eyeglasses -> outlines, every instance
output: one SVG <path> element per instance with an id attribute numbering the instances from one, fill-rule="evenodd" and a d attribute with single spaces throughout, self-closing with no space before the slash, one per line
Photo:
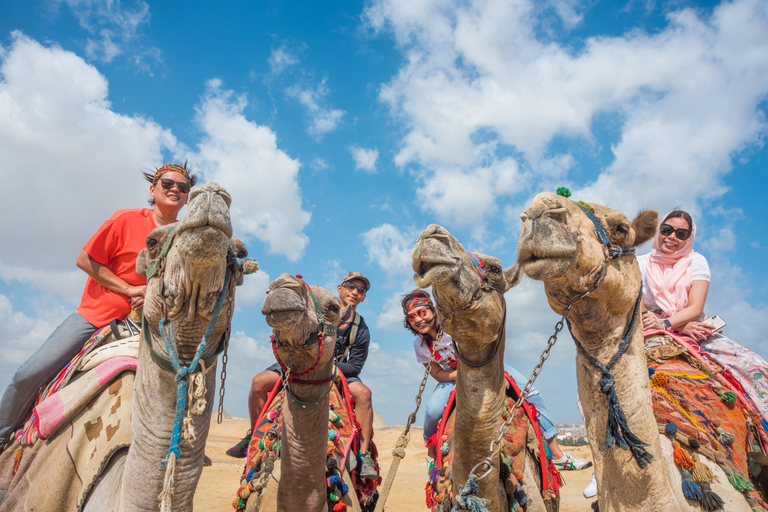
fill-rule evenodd
<path id="1" fill-rule="evenodd" d="M 690 236 L 692 232 L 688 229 L 682 228 L 676 229 L 671 226 L 667 224 L 662 224 L 660 227 L 660 233 L 664 236 L 669 236 L 674 232 L 677 238 L 682 241 L 687 240 Z"/>
<path id="2" fill-rule="evenodd" d="M 191 187 L 190 187 L 189 183 L 183 182 L 177 182 L 168 178 L 162 178 L 159 180 L 162 186 L 166 190 L 171 190 L 175 184 L 180 192 L 185 194 L 189 192 Z"/>
<path id="3" fill-rule="evenodd" d="M 353 290 L 357 290 L 359 294 L 364 295 L 367 291 L 365 287 L 358 285 L 353 284 L 355 283 L 349 282 L 344 282 L 346 283 L 342 283 L 342 286 L 348 289 Z"/>
<path id="4" fill-rule="evenodd" d="M 406 315 L 407 322 L 412 322 L 419 318 L 426 318 L 428 314 L 431 310 L 426 307 L 421 307 L 415 311 Z"/>

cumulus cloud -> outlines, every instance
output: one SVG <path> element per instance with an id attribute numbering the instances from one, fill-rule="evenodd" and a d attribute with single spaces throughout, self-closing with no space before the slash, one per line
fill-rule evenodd
<path id="1" fill-rule="evenodd" d="M 140 174 L 140 170 L 150 170 L 161 164 L 163 151 L 175 152 L 179 146 L 170 131 L 142 116 L 117 114 L 111 110 L 106 79 L 93 67 L 74 54 L 55 46 L 44 46 L 18 32 L 13 32 L 11 46 L 0 51 L 0 156 L 5 189 L 11 191 L 0 204 L 0 217 L 14 221 L 0 223 L 0 278 L 30 284 L 46 292 L 61 294 L 69 298 L 79 297 L 83 282 L 79 271 L 74 270 L 74 261 L 82 246 L 102 222 L 118 209 L 143 206 L 148 196 L 147 185 Z"/>
<path id="2" fill-rule="evenodd" d="M 196 121 L 204 134 L 198 145 L 198 152 L 194 160 L 203 169 L 208 180 L 218 182 L 232 194 L 232 223 L 237 236 L 253 236 L 268 245 L 269 252 L 283 254 L 293 261 L 301 257 L 309 241 L 303 230 L 310 220 L 312 214 L 302 209 L 302 199 L 297 181 L 300 164 L 277 147 L 276 135 L 271 129 L 248 120 L 243 114 L 247 101 L 246 97 L 224 89 L 220 80 L 215 79 L 208 82 L 204 97 L 196 109 Z"/>
<path id="3" fill-rule="evenodd" d="M 369 260 L 375 262 L 389 274 L 403 274 L 408 275 L 412 273 L 411 266 L 411 252 L 419 232 L 413 227 L 402 231 L 395 226 L 386 223 L 365 232 L 362 236 L 368 254 Z"/>
<path id="4" fill-rule="evenodd" d="M 618 131 L 610 143 L 613 157 L 593 183 L 571 185 L 575 196 L 628 210 L 674 203 L 678 190 L 647 186 L 673 176 L 686 186 L 686 195 L 696 202 L 724 194 L 723 178 L 740 152 L 761 144 L 767 128 L 761 106 L 768 92 L 768 7 L 760 0 L 724 2 L 710 11 L 682 8 L 667 15 L 668 24 L 652 34 L 635 28 L 622 35 L 590 37 L 576 51 L 571 45 L 558 42 L 561 34 L 541 32 L 553 10 L 566 30 L 578 24 L 581 16 L 570 2 L 550 2 L 543 11 L 531 0 L 471 0 L 467 2 L 376 0 L 365 11 L 364 19 L 376 33 L 391 33 L 404 55 L 402 68 L 380 91 L 380 98 L 407 128 L 394 162 L 412 168 L 422 181 L 419 191 L 424 208 L 456 223 L 470 210 L 472 223 L 485 222 L 497 213 L 499 203 L 560 176 L 579 164 L 578 156 L 562 146 L 597 149 L 596 124 L 608 118 Z M 506 187 L 491 192 L 488 177 L 508 179 Z M 480 197 L 468 211 L 466 198 Z"/>
<path id="5" fill-rule="evenodd" d="M 354 160 L 356 170 L 363 170 L 370 173 L 376 173 L 376 165 L 379 155 L 378 149 L 368 149 L 357 146 L 350 147 L 350 151 Z"/>
<path id="6" fill-rule="evenodd" d="M 289 52 L 285 46 L 280 47 L 272 50 L 269 60 L 269 62 L 271 73 L 276 75 L 281 73 L 286 69 L 299 63 L 299 59 Z"/>
<path id="7" fill-rule="evenodd" d="M 334 108 L 328 104 L 326 99 L 329 94 L 329 90 L 327 86 L 327 76 L 314 88 L 309 87 L 303 88 L 297 85 L 292 87 L 287 90 L 287 94 L 291 97 L 296 98 L 306 110 L 311 119 L 308 129 L 308 133 L 320 138 L 327 133 L 334 130 L 341 121 L 345 114 L 344 110 Z"/>

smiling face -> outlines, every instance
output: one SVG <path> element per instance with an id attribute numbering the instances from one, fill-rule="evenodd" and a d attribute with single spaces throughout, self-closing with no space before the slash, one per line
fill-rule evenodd
<path id="1" fill-rule="evenodd" d="M 421 306 L 407 312 L 406 319 L 411 328 L 417 333 L 421 335 L 425 335 L 428 334 L 433 336 L 436 335 L 436 316 L 433 310 L 425 306 Z"/>
<path id="2" fill-rule="evenodd" d="M 673 217 L 665 220 L 663 224 L 671 226 L 674 230 L 670 234 L 665 236 L 660 231 L 658 235 L 658 241 L 661 252 L 671 255 L 685 247 L 687 243 L 687 240 L 680 240 L 677 236 L 677 230 L 682 229 L 691 230 L 691 227 L 685 219 L 681 217 Z"/>
<path id="3" fill-rule="evenodd" d="M 171 214 L 175 216 L 187 202 L 188 198 L 188 194 L 179 190 L 178 186 L 174 183 L 170 189 L 166 189 L 159 179 L 157 183 L 150 186 L 150 196 L 154 198 L 156 207 L 166 214 Z M 171 171 L 162 174 L 161 178 L 171 180 L 174 182 L 190 183 L 180 172 Z"/>
<path id="4" fill-rule="evenodd" d="M 337 291 L 342 302 L 346 306 L 356 307 L 365 300 L 366 294 L 366 290 L 365 283 L 359 279 L 353 279 L 337 286 Z"/>

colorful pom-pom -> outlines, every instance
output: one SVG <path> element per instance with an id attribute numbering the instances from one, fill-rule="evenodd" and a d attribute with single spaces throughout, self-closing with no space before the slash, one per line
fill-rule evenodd
<path id="1" fill-rule="evenodd" d="M 665 387 L 668 383 L 668 378 L 666 374 L 656 372 L 651 378 L 651 381 L 655 386 L 660 387 Z"/>
<path id="2" fill-rule="evenodd" d="M 267 415 L 268 419 L 270 422 L 274 422 L 277 417 L 278 413 L 277 409 L 272 409 L 274 410 L 270 410 Z"/>
<path id="3" fill-rule="evenodd" d="M 571 191 L 566 187 L 561 187 L 557 188 L 556 193 L 557 195 L 562 196 L 568 198 L 571 196 Z"/>
<path id="4" fill-rule="evenodd" d="M 331 429 L 329 429 L 328 432 L 328 436 L 329 440 L 334 441 L 337 437 L 337 433 L 335 430 Z"/>
<path id="5" fill-rule="evenodd" d="M 655 368 L 651 367 L 649 367 L 648 370 L 649 378 L 653 377 L 656 371 Z"/>
<path id="6" fill-rule="evenodd" d="M 691 449 L 695 450 L 699 449 L 701 445 L 699 441 L 694 437 L 689 437 L 688 439 L 688 443 Z"/>
<path id="7" fill-rule="evenodd" d="M 735 392 L 730 390 L 725 391 L 721 390 L 717 392 L 718 396 L 720 397 L 721 401 L 729 405 L 733 404 L 737 400 L 737 396 Z"/>
<path id="8" fill-rule="evenodd" d="M 347 510 L 347 506 L 341 501 L 339 501 L 339 502 L 335 504 L 333 508 L 333 512 L 346 512 Z"/>
<path id="9" fill-rule="evenodd" d="M 678 429 L 678 426 L 674 423 L 667 423 L 665 427 L 665 434 L 670 435 L 668 436 L 673 436 L 677 433 Z"/>

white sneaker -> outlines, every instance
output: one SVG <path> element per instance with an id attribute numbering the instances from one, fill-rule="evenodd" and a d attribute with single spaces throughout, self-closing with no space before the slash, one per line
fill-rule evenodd
<path id="1" fill-rule="evenodd" d="M 588 460 L 584 460 L 576 458 L 573 454 L 569 452 L 565 452 L 562 458 L 552 461 L 558 470 L 581 470 L 592 466 L 592 462 Z"/>
<path id="2" fill-rule="evenodd" d="M 591 498 L 597 495 L 597 485 L 595 475 L 593 471 L 590 482 L 586 488 L 584 489 L 583 494 L 585 498 Z"/>

